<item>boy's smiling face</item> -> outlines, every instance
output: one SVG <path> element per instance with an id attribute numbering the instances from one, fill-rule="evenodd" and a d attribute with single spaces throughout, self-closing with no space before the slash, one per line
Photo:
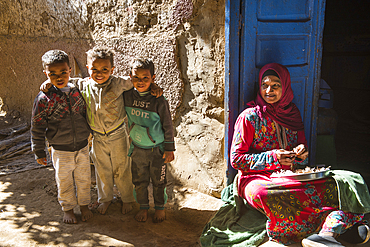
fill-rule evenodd
<path id="1" fill-rule="evenodd" d="M 132 69 L 131 74 L 130 76 L 132 81 L 133 85 L 138 92 L 144 92 L 148 91 L 152 82 L 154 81 L 155 75 L 152 76 L 149 69 L 143 69 L 139 68 L 137 69 Z"/>
<path id="2" fill-rule="evenodd" d="M 113 68 L 109 60 L 110 59 L 102 59 L 98 58 L 96 59 L 88 59 L 87 64 L 88 71 L 90 75 L 90 76 L 96 83 L 101 84 L 105 82 L 109 79 L 109 76 L 113 73 L 114 67 Z"/>
<path id="3" fill-rule="evenodd" d="M 53 85 L 58 88 L 62 88 L 66 86 L 69 80 L 70 75 L 71 73 L 71 69 L 68 65 L 67 63 L 63 62 L 61 63 L 51 64 L 45 66 L 44 73 L 50 80 Z"/>

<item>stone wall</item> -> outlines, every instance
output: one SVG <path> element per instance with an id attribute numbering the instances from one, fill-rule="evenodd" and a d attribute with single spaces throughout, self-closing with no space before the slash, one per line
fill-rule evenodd
<path id="1" fill-rule="evenodd" d="M 85 51 L 95 44 L 104 44 L 116 50 L 115 64 L 117 75 L 128 75 L 128 63 L 134 56 L 143 55 L 152 58 L 156 68 L 156 82 L 164 89 L 164 93 L 169 102 L 176 132 L 176 159 L 171 163 L 170 170 L 174 178 L 185 185 L 204 192 L 217 192 L 224 186 L 225 168 L 223 156 L 224 116 L 223 102 L 224 94 L 224 1 L 210 0 L 98 0 L 40 1 L 22 0 L 16 1 L 4 0 L 0 4 L 0 37 L 0 51 L 7 60 L 0 62 L 2 79 L 0 86 L 6 90 L 0 90 L 0 96 L 9 108 L 18 110 L 24 114 L 30 114 L 31 106 L 40 84 L 46 78 L 42 73 L 40 59 L 43 53 L 50 49 L 62 49 L 71 54 L 74 74 L 86 75 L 85 62 Z"/>

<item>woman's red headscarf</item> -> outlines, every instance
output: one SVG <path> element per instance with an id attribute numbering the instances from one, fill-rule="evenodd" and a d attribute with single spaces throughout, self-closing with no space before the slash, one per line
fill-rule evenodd
<path id="1" fill-rule="evenodd" d="M 291 86 L 290 74 L 286 67 L 277 63 L 271 63 L 262 67 L 259 73 L 259 88 L 261 88 L 262 77 L 267 70 L 272 70 L 276 72 L 281 81 L 282 85 L 282 96 L 278 102 L 271 104 L 267 103 L 262 97 L 259 89 L 257 95 L 256 100 L 248 103 L 247 104 L 248 107 L 256 107 L 258 113 L 260 117 L 267 116 L 274 120 L 279 124 L 289 129 L 296 131 L 303 131 L 304 127 L 301 116 L 299 110 L 296 106 L 292 101 L 294 96 Z"/>

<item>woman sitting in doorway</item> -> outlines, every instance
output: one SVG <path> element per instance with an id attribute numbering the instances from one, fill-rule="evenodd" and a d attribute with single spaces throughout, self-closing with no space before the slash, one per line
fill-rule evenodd
<path id="1" fill-rule="evenodd" d="M 264 65 L 259 74 L 259 89 L 256 100 L 248 103 L 248 108 L 240 114 L 235 124 L 233 139 L 230 153 L 232 166 L 239 171 L 238 179 L 238 194 L 251 206 L 267 216 L 267 234 L 271 240 L 284 244 L 288 244 L 301 241 L 303 246 L 343 246 L 336 238 L 351 228 L 350 238 L 345 240 L 355 243 L 363 243 L 368 241 L 370 234 L 368 226 L 363 223 L 364 214 L 370 212 L 369 192 L 361 176 L 355 173 L 343 171 L 334 172 L 334 176 L 310 181 L 299 181 L 282 178 L 272 178 L 271 174 L 279 170 L 294 170 L 297 165 L 306 165 L 308 161 L 308 153 L 303 124 L 299 110 L 293 102 L 293 92 L 291 88 L 290 75 L 286 67 L 276 63 Z M 359 181 L 360 187 L 352 181 L 354 177 Z"/>

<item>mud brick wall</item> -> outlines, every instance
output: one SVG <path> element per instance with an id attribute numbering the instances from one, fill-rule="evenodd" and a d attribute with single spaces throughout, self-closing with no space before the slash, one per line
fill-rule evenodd
<path id="1" fill-rule="evenodd" d="M 4 103 L 3 109 L 14 110 L 29 118 L 33 101 L 38 91 L 39 85 L 46 79 L 42 72 L 41 55 L 49 49 L 61 49 L 69 53 L 71 58 L 72 74 L 78 76 L 86 76 L 86 50 L 97 44 L 107 45 L 116 51 L 115 64 L 115 75 L 128 75 L 129 62 L 135 56 L 140 55 L 152 58 L 156 68 L 156 82 L 164 89 L 164 93 L 170 104 L 176 136 L 176 159 L 171 163 L 169 170 L 176 181 L 198 190 L 209 193 L 221 190 L 224 185 L 225 167 L 223 155 L 224 115 L 223 103 L 224 97 L 224 33 L 225 9 L 223 0 L 77 0 L 61 1 L 21 0 L 17 1 L 4 0 L 0 2 L 0 52 L 3 58 L 0 62 L 0 96 Z"/>

